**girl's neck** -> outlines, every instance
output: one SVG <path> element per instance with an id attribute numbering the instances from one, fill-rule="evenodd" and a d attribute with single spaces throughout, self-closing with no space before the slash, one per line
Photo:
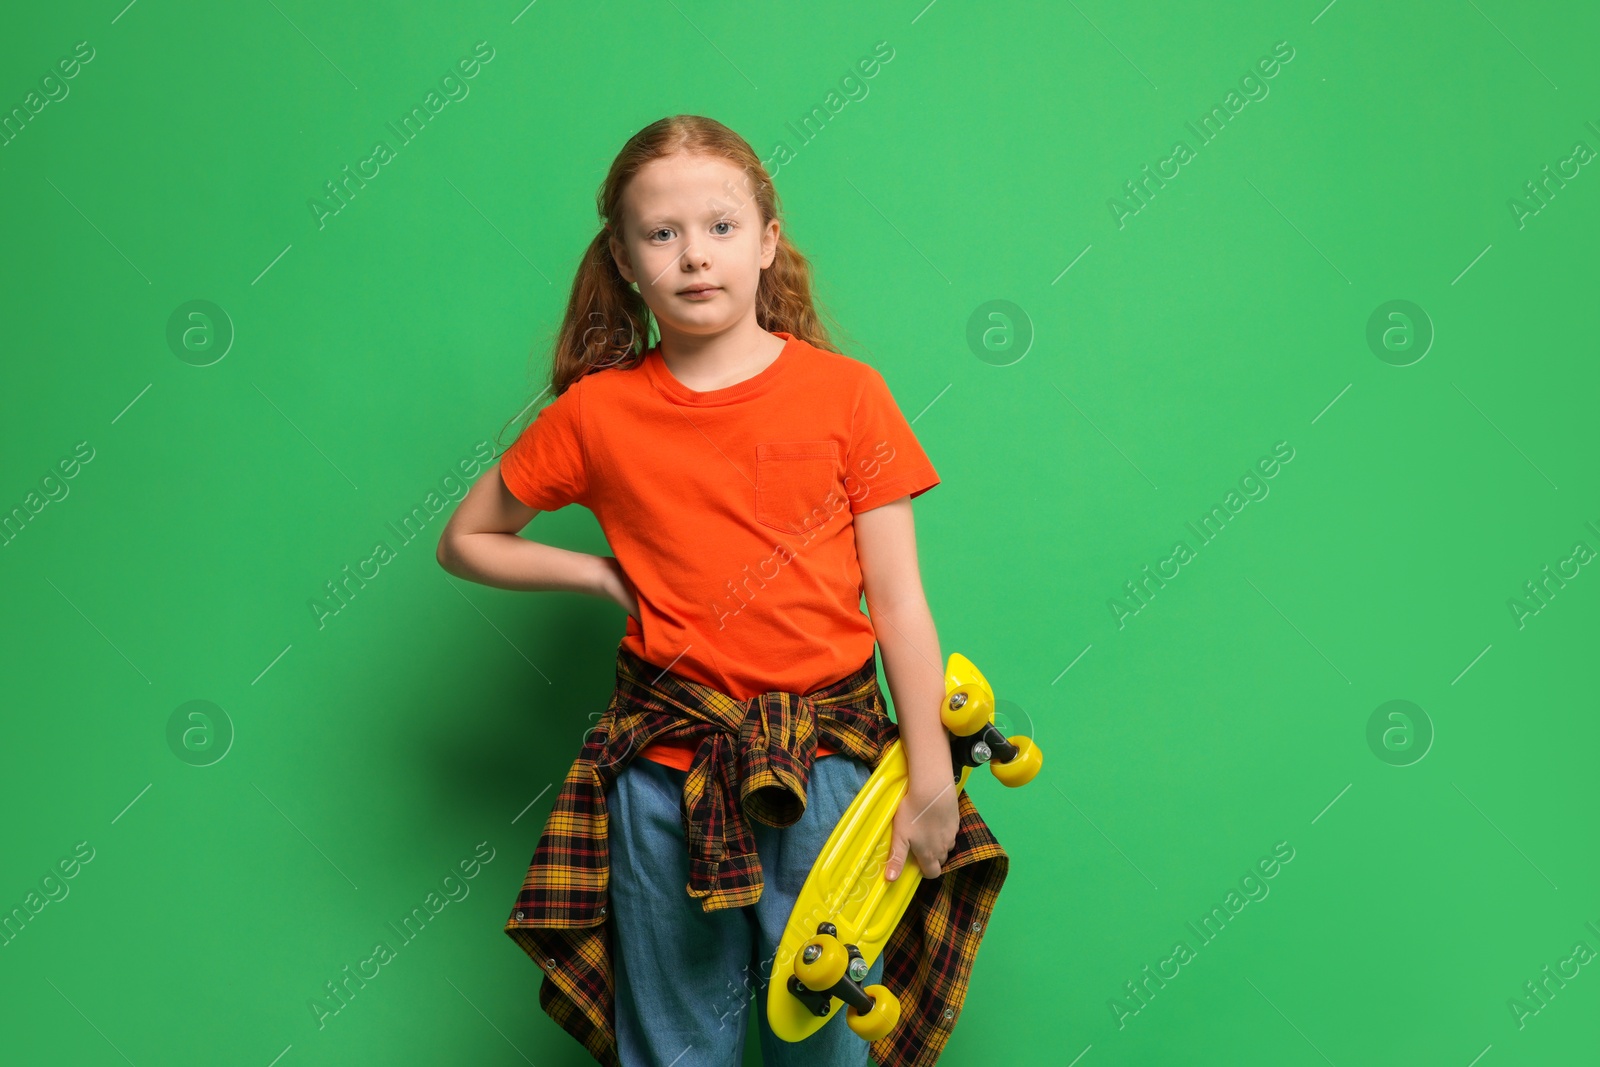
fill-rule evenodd
<path id="1" fill-rule="evenodd" d="M 659 349 L 662 360 L 675 379 L 691 391 L 707 392 L 735 385 L 757 375 L 777 359 L 785 344 L 784 339 L 761 328 L 752 316 L 720 334 L 684 334 L 663 325 Z"/>

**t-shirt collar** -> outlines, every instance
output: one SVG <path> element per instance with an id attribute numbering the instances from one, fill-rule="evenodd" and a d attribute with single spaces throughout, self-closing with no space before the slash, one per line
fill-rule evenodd
<path id="1" fill-rule="evenodd" d="M 659 344 L 647 352 L 644 363 L 651 380 L 657 389 L 673 403 L 689 406 L 718 406 L 742 401 L 766 391 L 785 368 L 796 359 L 799 347 L 804 343 L 789 332 L 774 330 L 773 335 L 784 338 L 785 343 L 777 358 L 759 373 L 750 378 L 723 388 L 707 391 L 691 390 L 676 379 L 667 368 L 659 350 Z"/>

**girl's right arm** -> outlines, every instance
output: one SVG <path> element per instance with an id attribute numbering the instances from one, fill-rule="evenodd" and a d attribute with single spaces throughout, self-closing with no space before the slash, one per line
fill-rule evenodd
<path id="1" fill-rule="evenodd" d="M 436 555 L 440 566 L 457 577 L 498 588 L 529 591 L 556 590 L 577 592 L 610 600 L 637 618 L 637 603 L 634 590 L 614 557 L 577 552 L 523 538 L 519 534 L 539 512 L 518 500 L 506 487 L 496 462 L 476 481 L 449 519 L 441 535 Z"/>

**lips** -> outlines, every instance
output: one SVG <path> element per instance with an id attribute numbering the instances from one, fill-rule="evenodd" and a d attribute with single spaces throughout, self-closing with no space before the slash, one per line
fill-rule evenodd
<path id="1" fill-rule="evenodd" d="M 701 293 L 714 291 L 721 287 L 711 286 L 696 286 L 679 291 L 679 295 L 693 295 Z"/>

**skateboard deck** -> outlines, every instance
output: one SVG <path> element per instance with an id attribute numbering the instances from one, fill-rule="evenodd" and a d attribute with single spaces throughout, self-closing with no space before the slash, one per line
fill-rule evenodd
<path id="1" fill-rule="evenodd" d="M 848 1023 L 859 1036 L 871 1041 L 888 1033 L 899 1019 L 899 1005 L 894 993 L 881 985 L 863 987 L 860 982 L 886 946 L 923 877 L 914 855 L 908 855 L 895 881 L 884 878 L 892 844 L 893 818 L 909 786 L 906 754 L 898 737 L 888 746 L 880 763 L 832 831 L 798 896 L 773 961 L 767 997 L 768 1019 L 775 1034 L 786 1041 L 799 1042 L 823 1026 L 843 1003 L 848 1009 Z M 956 771 L 953 788 L 963 790 L 973 769 L 987 762 L 1002 783 L 1017 787 L 1034 778 L 1043 758 L 1029 737 L 1006 738 L 994 727 L 994 694 L 986 679 L 965 656 L 953 652 L 946 663 L 946 701 L 941 713 Z"/>

